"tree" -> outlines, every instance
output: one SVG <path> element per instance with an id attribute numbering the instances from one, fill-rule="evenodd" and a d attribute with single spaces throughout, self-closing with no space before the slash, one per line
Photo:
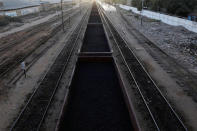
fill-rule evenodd
<path id="1" fill-rule="evenodd" d="M 167 13 L 175 15 L 183 16 L 185 17 L 190 13 L 194 11 L 196 6 L 197 6 L 197 0 L 144 0 L 144 6 L 151 10 L 156 11 L 164 11 L 164 10 L 167 11 L 163 13 Z M 132 6 L 136 7 L 140 10 L 142 9 L 141 4 L 141 0 L 132 0 Z M 163 10 L 161 10 L 162 8 Z"/>
<path id="2" fill-rule="evenodd" d="M 167 12 L 168 13 L 177 15 L 181 16 L 185 16 L 184 17 L 188 15 L 189 13 L 193 12 L 197 3 L 195 0 L 168 0 L 171 4 L 168 5 L 170 6 L 166 6 Z"/>
<path id="3" fill-rule="evenodd" d="M 141 5 L 142 1 L 143 0 L 132 0 L 131 5 L 135 7 L 137 7 L 137 9 L 141 11 L 142 9 L 142 3 Z"/>

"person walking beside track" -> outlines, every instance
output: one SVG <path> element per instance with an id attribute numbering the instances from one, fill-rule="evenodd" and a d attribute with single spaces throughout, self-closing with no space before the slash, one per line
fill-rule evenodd
<path id="1" fill-rule="evenodd" d="M 24 60 L 21 64 L 21 68 L 23 71 L 26 79 L 26 67 L 25 62 Z"/>

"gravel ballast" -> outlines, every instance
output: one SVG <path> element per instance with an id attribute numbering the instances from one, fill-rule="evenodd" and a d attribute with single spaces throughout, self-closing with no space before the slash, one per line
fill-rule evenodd
<path id="1" fill-rule="evenodd" d="M 168 25 L 159 21 L 150 19 L 146 17 L 143 17 L 143 21 L 141 26 L 141 21 L 140 16 L 130 11 L 128 11 L 121 9 L 122 14 L 131 22 L 133 26 L 143 34 L 153 41 L 158 46 L 163 50 L 169 55 L 175 59 L 176 59 L 178 63 L 187 68 L 191 72 L 195 75 L 197 75 L 197 33 L 192 32 L 188 30 L 181 26 L 174 26 Z"/>

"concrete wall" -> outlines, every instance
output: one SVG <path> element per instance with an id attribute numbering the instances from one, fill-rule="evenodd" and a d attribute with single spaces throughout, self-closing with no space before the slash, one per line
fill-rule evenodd
<path id="1" fill-rule="evenodd" d="M 141 12 L 137 10 L 137 8 L 129 6 L 123 5 L 119 5 L 119 7 L 124 9 L 127 10 L 131 10 L 135 13 L 138 14 L 142 14 L 142 15 L 152 19 L 159 20 L 160 20 L 165 23 L 170 25 L 177 26 L 182 26 L 189 30 L 197 33 L 197 22 L 186 20 L 188 19 L 184 19 L 176 17 L 163 14 L 157 13 L 152 11 L 144 10 Z"/>
<path id="2" fill-rule="evenodd" d="M 43 4 L 40 6 L 26 8 L 13 10 L 7 11 L 0 11 L 0 15 L 5 15 L 13 17 L 18 16 L 25 15 L 38 12 L 41 11 L 46 11 L 51 9 L 54 8 L 60 7 L 60 3 L 55 3 L 53 4 Z M 71 4 L 72 3 L 65 2 L 63 5 Z"/>
<path id="3" fill-rule="evenodd" d="M 39 12 L 39 6 L 35 7 L 33 7 L 21 9 L 12 10 L 8 11 L 0 11 L 0 15 L 4 15 L 14 17 L 23 15 L 27 15 L 27 14 Z"/>
<path id="4" fill-rule="evenodd" d="M 13 17 L 17 16 L 17 15 L 16 11 L 12 10 L 14 11 L 6 11 L 5 10 L 4 15 Z"/>
<path id="5" fill-rule="evenodd" d="M 102 7 L 105 11 L 116 11 L 116 8 L 114 6 L 107 4 L 103 2 L 97 1 Z"/>
<path id="6" fill-rule="evenodd" d="M 39 12 L 39 7 L 32 7 L 30 8 L 25 8 L 20 10 L 21 14 L 21 15 L 25 15 L 33 13 Z"/>

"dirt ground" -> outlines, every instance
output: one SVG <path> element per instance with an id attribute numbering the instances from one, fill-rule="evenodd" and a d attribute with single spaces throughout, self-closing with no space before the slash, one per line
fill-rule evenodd
<path id="1" fill-rule="evenodd" d="M 57 17 L 55 16 L 51 18 L 51 20 L 43 22 L 44 23 L 38 23 L 32 27 L 26 28 L 24 30 L 17 32 L 13 34 L 7 35 L 6 37 L 0 38 L 0 61 L 1 61 L 0 65 L 0 69 L 4 69 L 9 68 L 13 65 L 15 64 L 15 62 L 21 59 L 26 57 L 33 52 L 39 47 L 44 45 L 47 40 L 54 35 L 62 28 L 61 24 L 61 20 L 60 17 Z M 68 9 L 66 13 L 64 13 L 64 20 L 73 15 L 77 12 L 71 10 L 75 10 L 76 7 L 71 8 L 73 9 Z"/>
<path id="2" fill-rule="evenodd" d="M 195 101 L 184 91 L 183 87 L 179 86 L 176 82 L 176 79 L 172 78 L 161 66 L 158 62 L 159 60 L 157 61 L 151 57 L 144 47 L 140 44 L 139 40 L 135 38 L 128 29 L 129 28 L 125 21 L 121 18 L 120 14 L 115 10 L 108 10 L 110 11 L 106 11 L 108 15 L 116 26 L 119 31 L 129 44 L 129 45 L 133 50 L 137 56 L 142 62 L 143 63 L 150 74 L 160 88 L 162 92 L 167 98 L 180 117 L 181 117 L 186 124 L 190 131 L 191 130 L 197 130 L 196 122 L 197 120 L 196 109 L 197 111 L 197 105 Z M 139 25 L 140 25 L 140 21 L 135 22 Z M 131 17 L 131 22 L 133 25 L 132 21 L 134 21 Z M 135 27 L 139 27 L 138 26 L 134 24 Z M 127 16 L 130 17 L 130 15 Z M 171 52 L 174 53 L 174 51 Z"/>
<path id="3" fill-rule="evenodd" d="M 41 19 L 45 19 L 45 20 L 50 17 L 51 18 L 55 16 L 53 15 L 58 15 L 62 12 L 59 11 L 61 10 L 57 8 L 53 8 L 51 9 L 46 11 L 42 11 L 38 13 L 35 13 L 22 16 L 16 17 L 19 19 L 20 19 L 21 22 L 10 22 L 8 25 L 4 26 L 0 26 L 0 34 L 3 33 L 7 32 L 14 29 L 14 28 L 21 27 L 25 25 L 29 25 L 30 27 L 30 23 L 34 22 L 35 24 L 35 21 L 40 21 Z M 72 7 L 72 4 L 68 2 L 64 7 L 64 10 L 68 10 L 67 9 Z"/>
<path id="4" fill-rule="evenodd" d="M 75 21 L 71 23 L 66 23 L 65 26 L 66 31 L 63 34 L 62 30 L 61 30 L 48 40 L 45 44 L 46 46 L 52 44 L 51 48 L 46 51 L 31 67 L 28 71 L 27 74 L 27 78 L 22 77 L 15 83 L 10 82 L 9 77 L 4 80 L 1 84 L 1 88 L 5 88 L 2 91 L 4 92 L 0 94 L 1 101 L 0 99 L 0 129 L 1 131 L 8 130 L 8 129 L 11 125 L 24 105 L 27 101 L 27 99 L 33 92 L 36 88 L 38 86 L 36 86 L 47 71 L 55 59 L 58 54 L 65 45 L 70 33 L 73 29 L 73 26 L 76 26 L 77 23 L 78 25 L 79 19 L 75 19 Z M 21 48 L 20 48 L 19 52 L 23 49 Z M 32 40 L 28 41 L 32 43 Z M 26 45 L 26 46 L 31 47 L 31 46 Z M 25 45 L 21 47 L 25 47 Z M 8 82 L 9 80 L 9 83 L 5 83 Z"/>

